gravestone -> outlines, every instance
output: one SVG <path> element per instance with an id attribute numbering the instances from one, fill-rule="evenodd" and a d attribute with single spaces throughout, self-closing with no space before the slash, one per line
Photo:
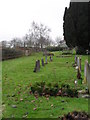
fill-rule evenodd
<path id="1" fill-rule="evenodd" d="M 81 56 L 79 60 L 80 62 L 80 73 L 81 71 Z"/>
<path id="2" fill-rule="evenodd" d="M 34 72 L 40 71 L 40 60 L 36 60 L 36 62 L 35 67 L 33 72 Z"/>
<path id="3" fill-rule="evenodd" d="M 79 72 L 81 72 L 81 58 L 78 57 L 77 60 L 77 65 L 79 69 Z"/>
<path id="4" fill-rule="evenodd" d="M 47 64 L 48 63 L 47 60 L 47 55 L 45 55 L 45 63 Z"/>
<path id="5" fill-rule="evenodd" d="M 51 59 L 52 59 L 53 62 L 53 54 Z"/>
<path id="6" fill-rule="evenodd" d="M 41 62 L 42 60 L 42 66 L 44 66 L 44 61 L 42 57 Z"/>
<path id="7" fill-rule="evenodd" d="M 37 72 L 37 59 L 36 62 L 35 67 L 33 72 Z"/>
<path id="8" fill-rule="evenodd" d="M 84 69 L 84 83 L 87 83 L 87 79 L 88 71 L 88 61 L 86 59 Z"/>
<path id="9" fill-rule="evenodd" d="M 87 64 L 87 80 L 89 92 L 90 95 L 90 64 Z"/>
<path id="10" fill-rule="evenodd" d="M 77 56 L 75 54 L 75 64 L 77 64 Z"/>
<path id="11" fill-rule="evenodd" d="M 40 71 L 40 60 L 38 60 L 37 63 L 37 71 Z"/>

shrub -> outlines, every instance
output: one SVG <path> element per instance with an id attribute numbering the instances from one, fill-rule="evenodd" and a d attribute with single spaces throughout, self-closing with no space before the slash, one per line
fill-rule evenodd
<path id="1" fill-rule="evenodd" d="M 31 86 L 31 90 L 33 94 L 36 92 L 41 96 L 43 95 L 47 95 L 47 94 L 51 96 L 59 96 L 57 95 L 61 96 L 59 95 L 63 96 L 74 97 L 78 97 L 78 93 L 76 89 L 71 89 L 69 84 L 62 84 L 60 89 L 58 83 L 56 83 L 52 85 L 51 83 L 47 84 L 46 85 L 44 81 L 41 82 L 39 83 L 40 82 L 36 82 L 35 86 L 34 84 L 32 88 Z M 61 90 L 61 93 L 59 93 L 59 90 Z"/>

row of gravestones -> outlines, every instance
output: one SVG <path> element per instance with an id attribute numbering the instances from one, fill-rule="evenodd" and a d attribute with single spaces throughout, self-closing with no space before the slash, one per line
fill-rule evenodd
<path id="1" fill-rule="evenodd" d="M 89 65 L 88 60 L 85 61 L 84 70 L 84 83 L 87 83 L 89 91 L 90 94 L 90 63 Z M 77 74 L 77 78 L 80 79 L 81 79 L 81 57 L 79 57 L 75 56 L 75 63 L 77 66 L 77 70 L 78 70 Z"/>
<path id="2" fill-rule="evenodd" d="M 36 60 L 35 67 L 33 72 L 37 72 L 40 71 L 40 60 Z M 41 60 L 42 66 L 43 66 L 48 63 L 47 60 L 47 56 L 45 56 L 45 64 L 43 58 Z M 50 55 L 50 62 L 53 61 L 53 56 Z"/>

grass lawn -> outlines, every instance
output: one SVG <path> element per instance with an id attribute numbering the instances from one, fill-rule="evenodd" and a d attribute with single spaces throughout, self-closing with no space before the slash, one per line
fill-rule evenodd
<path id="1" fill-rule="evenodd" d="M 31 118 L 57 118 L 69 112 L 71 112 L 75 110 L 88 112 L 88 99 L 82 98 L 78 98 L 58 97 L 50 97 L 48 101 L 45 97 L 40 97 L 37 99 L 32 95 L 29 94 L 30 88 L 30 84 L 32 85 L 37 81 L 44 81 L 47 83 L 56 83 L 56 82 L 60 85 L 63 83 L 68 83 L 73 88 L 75 87 L 74 82 L 74 80 L 76 80 L 77 71 L 72 67 L 72 63 L 74 63 L 74 59 L 75 55 L 74 55 L 71 57 L 55 57 L 61 53 L 59 52 L 54 52 L 55 56 L 53 58 L 53 62 L 49 62 L 49 57 L 48 60 L 48 64 L 43 67 L 41 66 L 40 72 L 36 73 L 33 72 L 35 66 L 35 62 L 37 59 L 41 60 L 41 58 L 45 58 L 42 53 L 38 53 L 31 55 L 33 56 L 19 58 L 11 60 L 3 61 L 2 64 L 2 89 L 3 93 L 2 91 L 3 113 L 3 118 L 12 118 L 10 117 L 20 118 L 24 117 Z M 84 64 L 86 59 L 88 59 L 88 57 L 86 56 L 82 56 L 82 78 L 84 78 Z M 79 89 L 83 89 L 87 86 L 84 84 L 79 84 L 77 88 Z M 11 107 L 15 104 L 16 108 Z M 35 102 L 32 102 L 32 100 L 35 100 Z M 36 110 L 32 110 L 35 108 L 36 108 Z M 61 101 L 63 100 L 64 102 Z"/>

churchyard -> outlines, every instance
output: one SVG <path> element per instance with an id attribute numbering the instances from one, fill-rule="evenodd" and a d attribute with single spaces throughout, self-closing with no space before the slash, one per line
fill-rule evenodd
<path id="1" fill-rule="evenodd" d="M 77 111 L 81 112 L 86 111 L 84 112 L 88 113 L 88 98 L 85 98 L 81 95 L 79 95 L 79 91 L 83 90 L 84 92 L 87 87 L 87 84 L 83 81 L 85 81 L 84 70 L 85 62 L 88 58 L 88 56 L 86 55 L 79 56 L 79 54 L 77 57 L 81 57 L 81 60 L 80 73 L 76 72 L 78 71 L 74 63 L 75 63 L 76 58 L 75 59 L 75 54 L 68 56 L 61 56 L 62 53 L 58 51 L 59 52 L 53 52 L 54 55 L 53 58 L 50 56 L 43 56 L 43 52 L 37 53 L 35 53 L 30 56 L 26 57 L 23 57 L 15 59 L 4 61 L 2 63 L 2 100 L 3 118 L 57 118 L 61 117 L 65 114 L 67 114 L 70 112 Z M 77 78 L 79 78 L 80 77 L 79 81 Z"/>

